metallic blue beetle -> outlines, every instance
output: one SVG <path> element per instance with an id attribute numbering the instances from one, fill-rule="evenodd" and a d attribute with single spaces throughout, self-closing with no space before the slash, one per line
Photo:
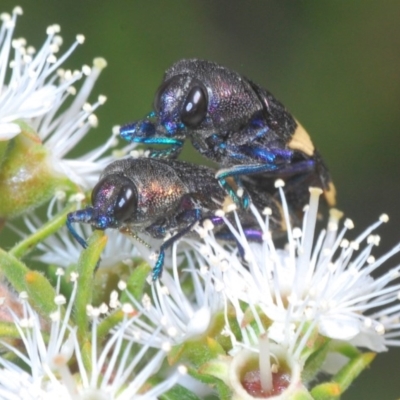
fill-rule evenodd
<path id="1" fill-rule="evenodd" d="M 195 223 L 209 219 L 216 225 L 215 236 L 220 239 L 235 242 L 234 238 L 225 225 L 222 218 L 215 215 L 215 211 L 222 208 L 227 196 L 215 178 L 215 169 L 174 160 L 158 160 L 146 158 L 129 158 L 113 162 L 104 170 L 92 192 L 92 206 L 67 214 L 67 226 L 71 233 L 83 247 L 87 247 L 86 241 L 78 235 L 72 224 L 77 222 L 90 224 L 96 229 L 104 230 L 108 228 L 119 229 L 124 232 L 143 232 L 155 238 L 164 239 L 167 235 L 171 235 L 160 247 L 159 256 L 152 273 L 153 280 L 157 280 L 161 275 L 164 262 L 165 250 L 182 237 L 190 233 Z M 283 213 L 279 202 L 273 196 L 260 195 L 254 186 L 249 183 L 246 188 L 252 196 L 253 203 L 261 211 L 266 207 L 271 208 L 270 228 L 275 235 L 285 230 Z M 261 241 L 262 234 L 255 218 L 250 211 L 239 210 L 239 217 L 246 236 L 253 241 Z"/>
<path id="2" fill-rule="evenodd" d="M 248 208 L 250 198 L 246 190 L 237 192 L 227 179 L 232 176 L 237 188 L 242 186 L 241 182 L 245 176 L 260 186 L 260 190 L 274 191 L 273 181 L 279 177 L 286 181 L 286 191 L 293 194 L 289 199 L 291 208 L 300 212 L 308 199 L 308 186 L 322 187 L 328 205 L 333 206 L 335 202 L 335 189 L 330 177 L 329 172 L 306 131 L 271 93 L 239 74 L 215 63 L 203 60 L 192 59 L 178 61 L 165 72 L 164 79 L 155 96 L 154 109 L 145 119 L 120 127 L 120 136 L 130 142 L 168 145 L 165 149 L 151 151 L 150 158 L 173 158 L 177 157 L 186 138 L 190 138 L 193 145 L 201 154 L 217 163 L 222 168 L 217 172 L 216 177 L 235 202 L 243 208 Z"/>

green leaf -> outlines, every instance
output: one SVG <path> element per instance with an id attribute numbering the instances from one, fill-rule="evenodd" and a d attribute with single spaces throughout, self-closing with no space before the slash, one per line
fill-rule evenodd
<path id="1" fill-rule="evenodd" d="M 124 317 L 124 313 L 120 310 L 117 310 L 117 311 L 111 314 L 110 314 L 100 322 L 97 328 L 97 339 L 100 344 L 104 338 L 109 334 L 112 328 L 113 328 L 122 321 Z"/>
<path id="2" fill-rule="evenodd" d="M 316 386 L 312 389 L 311 393 L 316 400 L 332 400 L 339 399 L 340 397 L 355 379 L 364 369 L 368 367 L 375 357 L 376 353 L 369 352 L 359 354 L 351 359 L 349 361 L 345 366 L 341 368 L 337 374 L 333 376 L 331 382 L 321 384 Z"/>
<path id="3" fill-rule="evenodd" d="M 14 288 L 19 293 L 26 290 L 25 281 L 25 276 L 30 270 L 26 266 L 26 265 L 17 259 L 12 255 L 0 248 L 0 268 L 4 275 Z"/>
<path id="4" fill-rule="evenodd" d="M 12 255 L 0 248 L 0 268 L 6 278 L 18 293 L 25 291 L 29 294 L 31 305 L 43 316 L 47 318 L 50 313 L 56 309 L 54 300 L 56 293 L 49 281 L 42 275 L 36 271 L 32 271 L 23 263 Z"/>
<path id="5" fill-rule="evenodd" d="M 85 339 L 81 341 L 79 341 L 79 343 L 82 357 L 83 363 L 88 374 L 89 376 L 92 370 L 92 347 L 90 339 Z"/>
<path id="6" fill-rule="evenodd" d="M 39 243 L 45 239 L 49 236 L 53 234 L 65 225 L 66 219 L 67 214 L 75 208 L 72 206 L 67 206 L 64 210 L 42 226 L 34 233 L 14 246 L 9 252 L 11 254 L 18 258 L 20 258 L 26 254 L 30 251 Z"/>
<path id="7" fill-rule="evenodd" d="M 190 400 L 199 400 L 200 398 L 186 388 L 182 386 L 178 385 L 175 385 L 174 387 L 169 390 L 159 397 L 160 399 L 161 400 L 183 400 L 181 399 Z"/>
<path id="8" fill-rule="evenodd" d="M 312 397 L 316 400 L 335 400 L 340 399 L 342 392 L 341 388 L 339 384 L 335 382 L 328 382 L 330 383 L 325 383 L 318 385 L 311 390 Z"/>
<path id="9" fill-rule="evenodd" d="M 10 141 L 8 140 L 0 140 L 0 168 L 5 158 L 8 148 L 10 144 Z"/>
<path id="10" fill-rule="evenodd" d="M 3 338 L 13 338 L 20 339 L 21 337 L 19 331 L 17 330 L 16 325 L 12 322 L 0 322 L 0 337 Z"/>
<path id="11" fill-rule="evenodd" d="M 76 264 L 63 269 L 64 273 L 61 277 L 57 274 L 60 267 L 57 265 L 46 265 L 46 275 L 54 288 L 58 284 L 60 288 L 59 292 L 65 296 L 66 298 L 70 298 L 73 290 L 73 286 L 71 283 L 70 276 L 72 272 L 75 273 L 77 272 Z"/>
<path id="12" fill-rule="evenodd" d="M 217 378 L 222 381 L 229 382 L 229 368 L 232 358 L 229 356 L 223 356 L 212 359 L 205 363 L 198 369 L 198 373 L 208 377 L 207 379 L 210 379 L 210 377 Z"/>
<path id="13" fill-rule="evenodd" d="M 321 366 L 325 360 L 328 353 L 330 349 L 330 342 L 327 338 L 327 340 L 319 342 L 320 347 L 313 346 L 314 352 L 307 358 L 302 374 L 302 382 L 305 383 L 310 382 L 320 372 Z"/>
<path id="14" fill-rule="evenodd" d="M 303 388 L 299 388 L 299 389 L 295 391 L 296 392 L 290 394 L 290 397 L 288 397 L 288 400 L 314 400 L 313 396 L 305 389 Z"/>
<path id="15" fill-rule="evenodd" d="M 25 278 L 26 286 L 26 290 L 29 296 L 29 301 L 34 303 L 39 309 L 38 311 L 44 316 L 48 318 L 51 312 L 54 312 L 57 308 L 54 300 L 56 296 L 56 291 L 51 285 L 49 281 L 40 273 L 36 271 L 31 271 L 26 274 Z"/>
<path id="16" fill-rule="evenodd" d="M 217 341 L 212 338 L 208 337 L 206 338 L 201 338 L 198 340 L 189 340 L 185 342 L 180 345 L 176 346 L 170 351 L 168 355 L 168 359 L 169 363 L 173 365 L 178 362 L 188 362 L 192 365 L 198 368 L 208 361 L 212 360 L 219 355 L 226 355 L 224 350 Z"/>
<path id="17" fill-rule="evenodd" d="M 332 380 L 340 385 L 343 392 L 347 389 L 354 380 L 363 370 L 369 366 L 376 356 L 376 353 L 368 352 L 367 353 L 363 353 L 351 359 L 332 379 Z"/>
<path id="18" fill-rule="evenodd" d="M 347 342 L 341 341 L 331 341 L 330 346 L 330 351 L 333 351 L 338 353 L 350 359 L 352 359 L 362 354 L 361 351 L 354 346 Z"/>
<path id="19" fill-rule="evenodd" d="M 230 388 L 226 385 L 224 381 L 217 377 L 212 375 L 208 374 L 208 371 L 210 371 L 206 365 L 209 365 L 207 363 L 198 370 L 188 367 L 188 371 L 191 376 L 197 380 L 215 389 L 218 393 L 218 399 L 223 400 L 230 400 L 232 397 L 232 392 Z M 219 360 L 214 360 L 217 361 Z"/>
<path id="20" fill-rule="evenodd" d="M 88 242 L 88 248 L 82 251 L 81 255 L 78 261 L 77 270 L 79 275 L 78 282 L 78 286 L 75 304 L 75 322 L 78 328 L 78 338 L 82 341 L 86 341 L 89 331 L 88 326 L 89 326 L 87 313 L 86 312 L 86 307 L 91 304 L 93 294 L 94 278 L 94 272 L 99 262 L 101 253 L 106 244 L 107 238 L 102 231 L 96 230 L 91 236 Z"/>
<path id="21" fill-rule="evenodd" d="M 22 129 L 21 133 L 11 140 L 11 144 L 3 161 L 0 170 L 0 218 L 9 219 L 17 216 L 39 206 L 53 197 L 56 190 L 65 190 L 63 191 L 77 190 L 76 185 L 65 176 L 52 168 L 49 151 L 34 130 L 22 122 L 20 125 Z"/>
<path id="22" fill-rule="evenodd" d="M 135 269 L 130 276 L 127 285 L 127 289 L 130 293 L 136 300 L 140 302 L 143 296 L 144 290 L 147 284 L 147 279 L 151 270 L 151 268 L 149 264 L 145 262 L 141 262 Z M 121 297 L 121 303 L 129 302 L 129 298 L 126 293 L 122 292 Z"/>
<path id="23" fill-rule="evenodd" d="M 206 333 L 206 336 L 214 338 L 224 350 L 226 354 L 232 347 L 231 337 L 222 333 L 226 323 L 225 316 L 225 310 L 221 310 L 214 313 L 209 327 Z M 240 329 L 235 329 L 238 327 L 235 310 L 230 306 L 226 314 L 228 321 L 229 325 L 233 331 L 240 332 L 238 336 L 241 336 L 241 332 Z"/>

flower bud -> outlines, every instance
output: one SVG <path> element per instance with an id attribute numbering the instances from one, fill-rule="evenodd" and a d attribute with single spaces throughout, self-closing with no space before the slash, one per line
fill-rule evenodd
<path id="1" fill-rule="evenodd" d="M 54 170 L 49 153 L 36 133 L 26 125 L 21 123 L 21 133 L 11 140 L 6 149 L 4 159 L 0 167 L 0 218 L 9 219 L 19 215 L 29 210 L 37 207 L 52 197 L 56 190 L 65 190 L 72 189 L 73 185 L 65 176 Z M 6 142 L 2 142 L 4 148 Z"/>

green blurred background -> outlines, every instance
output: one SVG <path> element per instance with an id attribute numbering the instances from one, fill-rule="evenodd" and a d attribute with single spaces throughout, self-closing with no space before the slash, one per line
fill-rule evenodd
<path id="1" fill-rule="evenodd" d="M 17 25 L 16 35 L 26 37 L 31 45 L 39 47 L 45 37 L 46 25 L 60 23 L 66 49 L 78 32 L 86 35 L 86 41 L 67 63 L 67 67 L 77 68 L 98 56 L 106 57 L 108 64 L 93 93 L 93 99 L 99 94 L 106 94 L 109 100 L 97 113 L 101 124 L 84 143 L 86 150 L 104 141 L 110 134 L 112 126 L 141 118 L 150 110 L 154 93 L 162 79 L 163 71 L 178 59 L 193 57 L 214 60 L 240 72 L 267 88 L 290 109 L 308 130 L 331 170 L 338 192 L 338 206 L 355 222 L 357 233 L 386 211 L 392 219 L 381 231 L 382 241 L 375 254 L 380 255 L 400 241 L 400 210 L 399 206 L 400 186 L 399 128 L 400 124 L 399 99 L 400 89 L 400 1 L 342 1 L 329 2 L 325 1 L 163 1 L 25 0 L 18 3 L 25 10 Z M 379 355 L 370 370 L 357 380 L 343 398 L 348 399 L 392 399 L 400 397 L 400 351 L 393 349 L 388 353 Z M 16 2 L 1 0 L 1 11 L 11 11 Z M 184 156 L 193 160 L 193 153 L 187 151 Z M 400 261 L 398 256 L 390 262 L 392 266 Z"/>

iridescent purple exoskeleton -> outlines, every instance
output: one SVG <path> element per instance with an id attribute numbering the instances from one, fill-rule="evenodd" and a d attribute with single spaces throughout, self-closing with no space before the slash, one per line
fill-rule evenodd
<path id="1" fill-rule="evenodd" d="M 308 187 L 313 186 L 322 188 L 327 204 L 332 207 L 335 203 L 335 189 L 328 170 L 306 131 L 271 93 L 239 74 L 215 63 L 203 60 L 190 59 L 178 61 L 165 72 L 164 79 L 155 96 L 154 109 L 146 118 L 121 127 L 120 134 L 125 140 L 138 143 L 167 145 L 165 149 L 151 151 L 150 158 L 176 158 L 181 150 L 184 140 L 189 137 L 193 145 L 202 155 L 216 162 L 221 169 L 217 172 L 216 177 L 220 184 L 237 204 L 243 208 L 247 208 L 250 200 L 249 194 L 245 189 L 241 197 L 227 178 L 232 177 L 236 187 L 241 187 L 244 177 L 258 185 L 258 190 L 272 194 L 276 191 L 273 184 L 278 177 L 286 182 L 285 189 L 291 209 L 299 214 L 308 200 Z"/>
<path id="2" fill-rule="evenodd" d="M 161 244 L 158 258 L 152 272 L 153 281 L 158 279 L 162 272 L 165 254 L 165 250 L 182 237 L 190 232 L 195 224 L 210 219 L 216 227 L 214 236 L 223 240 L 234 241 L 234 238 L 223 222 L 223 218 L 215 215 L 216 210 L 222 209 L 224 203 L 227 199 L 226 193 L 215 178 L 215 170 L 205 166 L 201 166 L 175 160 L 159 160 L 147 158 L 129 158 L 113 162 L 104 170 L 92 192 L 92 206 L 67 214 L 67 226 L 71 233 L 83 247 L 87 246 L 86 241 L 77 234 L 71 223 L 77 222 L 90 224 L 96 229 L 104 230 L 108 228 L 147 233 L 154 238 L 164 239 L 167 235 L 171 236 Z M 270 229 L 276 234 L 285 230 L 283 213 L 279 202 L 272 196 L 260 195 L 252 183 L 246 183 L 245 188 L 252 196 L 253 203 L 261 211 L 268 206 L 271 210 Z M 239 217 L 245 233 L 249 240 L 260 241 L 262 236 L 255 218 L 250 211 L 239 210 Z"/>

